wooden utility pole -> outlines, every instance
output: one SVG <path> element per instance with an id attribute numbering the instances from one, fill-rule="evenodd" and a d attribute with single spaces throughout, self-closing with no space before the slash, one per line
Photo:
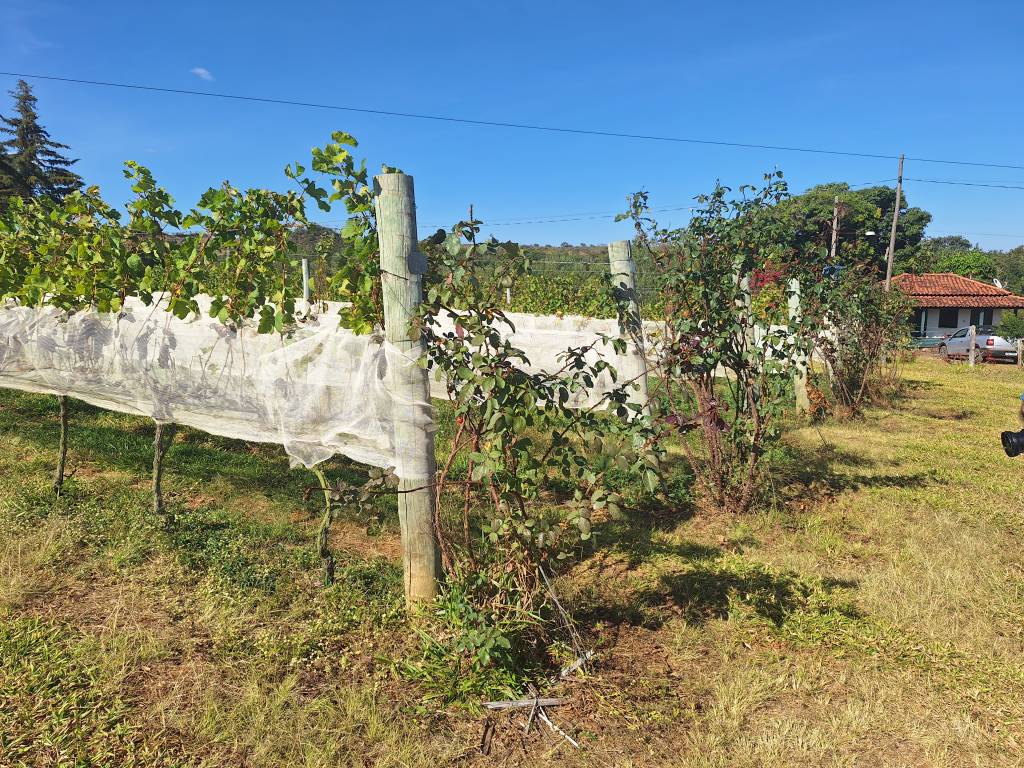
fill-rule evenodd
<path id="1" fill-rule="evenodd" d="M 421 332 L 411 327 L 411 322 L 422 300 L 422 276 L 426 269 L 426 260 L 418 250 L 413 177 L 400 173 L 385 173 L 374 178 L 386 340 L 400 353 L 388 358 L 389 386 L 393 395 L 394 445 L 399 458 L 398 511 L 402 537 L 404 582 L 407 606 L 429 603 L 436 597 L 441 571 L 438 542 L 433 520 L 436 497 L 436 460 L 427 370 L 416 364 L 426 351 Z"/>
<path id="2" fill-rule="evenodd" d="M 887 257 L 887 263 L 885 285 L 885 291 L 888 292 L 890 288 L 893 266 L 896 238 L 898 220 L 901 203 L 904 157 L 904 153 L 900 154 L 898 164 L 898 171 L 895 201 Z"/>
<path id="3" fill-rule="evenodd" d="M 840 213 L 840 208 L 839 197 L 837 194 L 834 199 L 834 203 L 832 223 L 832 231 L 830 255 L 831 264 L 835 266 L 837 255 L 838 237 Z"/>
<path id="4" fill-rule="evenodd" d="M 625 301 L 625 313 L 619 322 L 620 337 L 627 342 L 627 354 L 618 357 L 617 366 L 618 380 L 622 382 L 634 381 L 636 386 L 631 395 L 630 401 L 641 406 L 643 414 L 650 415 L 649 393 L 642 318 L 640 312 L 636 286 L 636 267 L 632 255 L 630 240 L 614 241 L 608 245 L 609 266 L 614 289 Z"/>

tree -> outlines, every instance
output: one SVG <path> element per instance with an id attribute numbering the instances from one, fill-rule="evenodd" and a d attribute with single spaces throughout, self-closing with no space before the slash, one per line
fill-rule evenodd
<path id="1" fill-rule="evenodd" d="M 1024 291 L 1024 244 L 1007 251 L 995 251 L 991 255 L 996 265 L 996 275 L 1007 289 L 1019 294 Z"/>
<path id="2" fill-rule="evenodd" d="M 0 136 L 6 137 L 0 144 L 0 207 L 6 198 L 14 196 L 25 198 L 45 196 L 58 200 L 82 186 L 82 179 L 70 169 L 78 160 L 68 158 L 61 152 L 69 146 L 52 140 L 44 127 L 39 122 L 36 107 L 37 99 L 26 82 L 20 79 L 16 89 L 10 92 L 15 101 L 15 117 L 0 116 Z"/>
<path id="3" fill-rule="evenodd" d="M 922 249 L 926 249 L 936 254 L 940 254 L 951 251 L 964 251 L 972 249 L 973 245 L 969 239 L 961 235 L 948 235 L 925 238 L 922 244 Z"/>
<path id="4" fill-rule="evenodd" d="M 902 264 L 905 271 L 917 274 L 940 271 L 937 267 L 938 262 L 945 256 L 953 252 L 970 251 L 974 246 L 967 238 L 961 235 L 948 235 L 946 236 L 928 237 L 921 242 L 916 258 L 907 263 Z"/>
<path id="5" fill-rule="evenodd" d="M 895 188 L 882 185 L 853 191 L 847 183 L 831 183 L 816 186 L 799 195 L 782 202 L 779 207 L 790 216 L 796 228 L 797 247 L 811 245 L 828 248 L 831 244 L 834 201 L 838 195 L 840 202 L 840 224 L 837 245 L 837 261 L 844 264 L 865 262 L 873 264 L 880 272 L 884 272 L 895 196 Z M 908 207 L 905 195 L 901 200 L 901 207 L 897 230 L 895 261 L 897 272 L 906 271 L 915 264 L 925 228 L 931 220 L 931 214 L 919 208 Z"/>
<path id="6" fill-rule="evenodd" d="M 949 272 L 978 280 L 991 281 L 996 275 L 996 264 L 989 254 L 979 249 L 972 249 L 965 251 L 950 251 L 941 256 L 936 263 L 934 271 L 943 272 Z"/>

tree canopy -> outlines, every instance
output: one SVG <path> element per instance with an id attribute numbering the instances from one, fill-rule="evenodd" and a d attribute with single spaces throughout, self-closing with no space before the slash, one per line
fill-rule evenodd
<path id="1" fill-rule="evenodd" d="M 996 275 L 1007 289 L 1019 294 L 1024 293 L 1024 244 L 1005 251 L 997 251 L 991 252 L 991 256 L 996 266 Z"/>
<path id="2" fill-rule="evenodd" d="M 15 100 L 13 117 L 0 115 L 0 136 L 5 137 L 0 144 L 0 206 L 11 196 L 25 198 L 45 196 L 60 200 L 66 195 L 82 186 L 82 179 L 70 169 L 78 160 L 66 157 L 63 153 L 69 146 L 52 140 L 46 129 L 40 124 L 36 106 L 37 100 L 28 84 L 20 79 L 17 86 L 10 94 Z"/>
<path id="3" fill-rule="evenodd" d="M 780 203 L 780 209 L 792 216 L 796 222 L 798 245 L 814 245 L 827 248 L 831 245 L 834 199 L 839 198 L 840 222 L 837 246 L 837 259 L 840 263 L 863 262 L 874 264 L 880 271 L 884 271 L 896 189 L 885 186 L 877 186 L 854 190 L 847 183 L 830 183 L 813 187 L 802 194 L 790 198 Z M 897 271 L 906 271 L 916 260 L 925 229 L 931 220 L 931 214 L 922 209 L 909 206 L 903 195 L 897 229 L 895 261 Z"/>
<path id="4" fill-rule="evenodd" d="M 997 276 L 996 264 L 990 255 L 978 249 L 973 248 L 969 250 L 954 250 L 948 251 L 941 255 L 935 263 L 933 272 L 948 272 L 983 281 L 990 281 Z"/>
<path id="5" fill-rule="evenodd" d="M 917 261 L 912 272 L 950 272 L 986 281 L 998 278 L 1005 288 L 1019 294 L 1024 292 L 1024 245 L 1005 250 L 985 250 L 962 235 L 948 235 L 928 238 L 922 241 Z"/>

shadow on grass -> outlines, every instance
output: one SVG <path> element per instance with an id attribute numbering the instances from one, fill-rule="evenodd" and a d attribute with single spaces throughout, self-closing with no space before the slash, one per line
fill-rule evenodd
<path id="1" fill-rule="evenodd" d="M 301 505 L 304 492 L 317 482 L 312 474 L 302 469 L 293 471 L 284 450 L 278 445 L 260 444 L 220 437 L 180 426 L 165 458 L 165 470 L 171 477 L 185 484 L 206 484 L 216 479 L 225 482 L 240 494 L 257 492 L 273 500 L 286 500 Z M 142 478 L 149 477 L 152 465 L 154 425 L 150 419 L 109 412 L 72 399 L 69 426 L 69 463 L 72 467 L 81 460 L 94 461 Z M 56 450 L 59 432 L 56 398 L 3 391 L 0 395 L 0 430 L 15 432 L 23 439 L 37 446 Z M 365 471 L 342 458 L 337 458 L 323 465 L 330 479 L 362 484 L 366 478 Z"/>
<path id="2" fill-rule="evenodd" d="M 272 592 L 286 574 L 318 568 L 319 561 L 314 552 L 315 527 L 298 524 L 289 515 L 251 516 L 246 501 L 258 494 L 293 511 L 305 511 L 310 522 L 319 518 L 323 501 L 318 490 L 316 477 L 304 470 L 292 471 L 282 447 L 227 439 L 180 427 L 164 461 L 170 483 L 164 490 L 169 508 L 175 512 L 175 520 L 165 526 L 155 519 L 150 510 L 149 478 L 151 471 L 154 426 L 151 420 L 106 411 L 72 400 L 69 437 L 69 473 L 65 493 L 59 503 L 65 514 L 80 518 L 96 540 L 124 544 L 126 521 L 137 520 L 143 526 L 129 535 L 145 536 L 194 572 L 213 573 L 232 585 L 256 592 Z M 55 457 L 59 431 L 56 398 L 0 390 L 0 432 L 14 434 L 25 443 Z M 367 475 L 358 467 L 341 458 L 323 464 L 328 480 L 363 484 Z M 77 468 L 90 462 L 128 474 L 128 481 L 94 483 L 85 473 L 78 477 Z M 214 499 L 202 494 L 187 503 L 190 486 L 204 486 L 216 480 L 226 485 Z M 369 513 L 362 509 L 337 509 L 335 519 L 367 522 Z M 53 508 L 52 498 L 48 494 L 37 503 L 41 515 Z M 383 513 L 394 507 L 394 498 L 383 496 L 378 503 Z"/>
<path id="3" fill-rule="evenodd" d="M 579 608 L 576 614 L 580 626 L 586 627 L 601 623 L 616 625 L 625 624 L 658 630 L 670 618 L 683 618 L 689 625 L 700 626 L 714 620 L 724 620 L 735 616 L 750 615 L 779 627 L 783 626 L 790 615 L 799 612 L 840 615 L 846 618 L 858 618 L 860 613 L 840 598 L 843 592 L 856 586 L 856 582 L 836 579 L 807 579 L 793 573 L 777 573 L 763 566 L 732 558 L 718 558 L 705 556 L 688 570 L 660 575 L 655 582 L 632 592 L 627 598 L 612 601 L 596 600 Z"/>
<path id="4" fill-rule="evenodd" d="M 894 473 L 878 473 L 870 471 L 880 467 L 881 463 L 871 458 L 828 444 L 813 448 L 784 444 L 772 463 L 774 485 L 788 500 L 807 500 L 811 501 L 834 496 L 842 492 L 866 488 L 882 488 L 891 487 L 909 489 L 926 487 L 934 481 L 934 472 L 930 470 Z"/>
<path id="5" fill-rule="evenodd" d="M 636 514 L 627 520 L 611 522 L 600 528 L 599 535 L 602 545 L 601 552 L 625 555 L 628 568 L 634 568 L 654 557 L 676 557 L 686 560 L 700 560 L 716 558 L 723 553 L 722 549 L 693 542 L 684 542 L 678 543 L 664 540 L 659 534 L 673 530 L 683 518 L 654 518 Z"/>

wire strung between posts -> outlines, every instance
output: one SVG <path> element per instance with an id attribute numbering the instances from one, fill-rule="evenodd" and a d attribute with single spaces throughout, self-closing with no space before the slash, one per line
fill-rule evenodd
<path id="1" fill-rule="evenodd" d="M 626 139 L 765 150 L 890 160 L 899 159 L 896 155 L 875 153 L 717 140 L 635 133 L 501 121 L 492 121 L 468 118 L 320 103 L 268 97 L 261 97 L 155 86 L 25 73 L 0 71 L 0 75 L 40 80 L 162 93 L 311 108 L 357 113 L 491 127 Z M 906 161 L 1024 170 L 1024 165 L 917 157 L 906 156 Z"/>
<path id="2" fill-rule="evenodd" d="M 1024 190 L 1024 186 L 1020 185 L 1014 185 L 986 182 L 976 182 L 952 180 L 924 179 L 904 177 L 904 181 L 921 182 L 925 183 L 951 185 L 1008 189 L 1019 190 Z"/>

